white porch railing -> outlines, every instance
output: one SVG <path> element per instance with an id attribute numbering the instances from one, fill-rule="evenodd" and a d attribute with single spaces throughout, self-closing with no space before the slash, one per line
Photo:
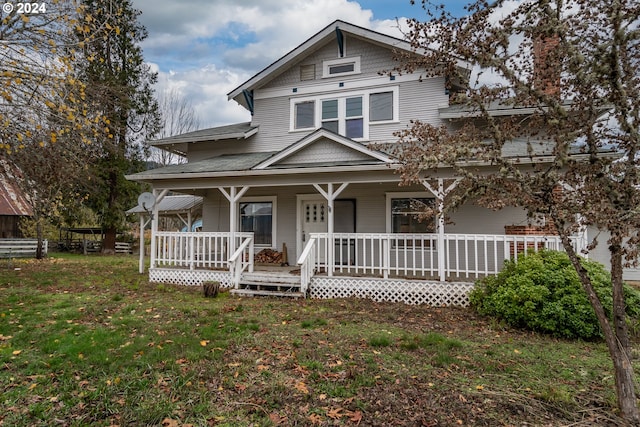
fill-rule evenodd
<path id="1" fill-rule="evenodd" d="M 232 233 L 226 232 L 158 232 L 154 236 L 155 241 L 154 250 L 151 254 L 151 267 L 176 267 L 194 269 L 198 268 L 225 269 L 229 267 L 228 262 L 231 254 L 230 247 L 239 248 L 248 237 L 253 241 L 253 233 L 234 233 L 234 245 L 230 246 Z M 253 257 L 249 257 L 253 262 Z"/>
<path id="2" fill-rule="evenodd" d="M 333 253 L 329 252 L 332 246 L 329 242 L 329 235 L 324 232 L 312 235 L 299 261 L 299 265 L 305 268 L 308 276 L 301 279 L 303 285 L 310 280 L 313 271 L 327 271 L 330 275 L 334 273 L 347 274 L 380 275 L 385 278 L 392 276 L 407 277 L 429 277 L 444 280 L 448 278 L 474 278 L 499 273 L 505 261 L 526 250 L 536 250 L 547 249 L 562 250 L 562 245 L 558 236 L 487 235 L 471 234 L 445 234 L 443 251 L 438 249 L 438 234 L 417 234 L 333 233 Z M 439 258 L 443 257 L 444 272 L 439 272 Z M 335 260 L 333 266 L 326 265 L 331 258 Z M 573 239 L 575 248 L 578 239 Z M 311 246 L 316 246 L 314 255 Z M 445 277 L 437 277 L 443 273 Z"/>

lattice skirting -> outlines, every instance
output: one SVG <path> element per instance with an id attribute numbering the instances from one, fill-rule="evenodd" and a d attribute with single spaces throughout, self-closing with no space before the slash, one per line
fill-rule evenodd
<path id="1" fill-rule="evenodd" d="M 231 279 L 229 271 L 199 270 L 189 270 L 153 268 L 149 270 L 149 278 L 150 282 L 172 284 L 190 286 L 199 286 L 205 281 L 218 281 L 221 287 L 227 288 L 231 287 Z"/>
<path id="2" fill-rule="evenodd" d="M 472 283 L 405 280 L 395 279 L 340 277 L 320 277 L 316 276 L 311 279 L 309 290 L 311 298 L 325 299 L 354 297 L 359 298 L 365 298 L 380 302 L 401 302 L 411 305 L 427 304 L 433 306 L 468 306 L 469 302 L 468 294 L 474 288 Z"/>

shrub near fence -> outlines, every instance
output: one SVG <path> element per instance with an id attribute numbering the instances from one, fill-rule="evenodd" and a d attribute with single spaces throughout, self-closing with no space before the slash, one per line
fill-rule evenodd
<path id="1" fill-rule="evenodd" d="M 516 263 L 512 261 L 505 262 L 505 268 L 496 276 L 490 276 L 478 281 L 476 286 L 469 296 L 471 304 L 482 314 L 496 317 L 515 327 L 524 328 L 560 337 L 589 339 L 600 338 L 602 334 L 597 319 L 575 270 L 565 252 L 542 251 L 521 256 Z M 606 311 L 610 316 L 613 301 L 610 275 L 603 265 L 590 260 L 581 260 Z M 626 310 L 631 322 L 637 322 L 640 317 L 640 292 L 625 285 Z"/>

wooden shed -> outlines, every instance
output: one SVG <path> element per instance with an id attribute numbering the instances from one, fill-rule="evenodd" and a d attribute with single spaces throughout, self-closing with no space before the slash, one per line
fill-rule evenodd
<path id="1" fill-rule="evenodd" d="M 19 227 L 20 219 L 32 216 L 32 209 L 27 199 L 18 186 L 16 182 L 16 178 L 19 171 L 5 160 L 0 160 L 0 238 L 16 238 L 23 237 Z"/>

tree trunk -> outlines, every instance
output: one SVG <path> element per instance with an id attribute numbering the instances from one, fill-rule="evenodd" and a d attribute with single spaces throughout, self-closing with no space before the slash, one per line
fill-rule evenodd
<path id="1" fill-rule="evenodd" d="M 104 230 L 104 236 L 101 249 L 102 253 L 107 254 L 115 254 L 115 247 L 117 231 L 115 227 L 111 227 Z"/>
<path id="2" fill-rule="evenodd" d="M 610 348 L 614 364 L 616 381 L 616 391 L 621 417 L 634 425 L 640 425 L 640 413 L 638 409 L 634 378 L 634 372 L 632 362 L 632 346 L 630 341 L 626 319 L 626 307 L 624 297 L 622 258 L 623 257 L 622 240 L 621 236 L 613 235 L 610 241 L 611 278 L 613 291 L 613 301 L 612 314 L 616 341 L 613 344 L 615 349 Z"/>
<path id="3" fill-rule="evenodd" d="M 582 265 L 566 233 L 559 232 L 562 242 L 569 257 L 576 270 L 601 327 L 610 356 L 613 362 L 617 401 L 621 418 L 635 426 L 640 426 L 640 414 L 638 410 L 633 367 L 631 361 L 631 348 L 626 325 L 626 314 L 624 308 L 624 298 L 622 284 L 622 254 L 620 246 L 610 245 L 611 259 L 612 284 L 614 295 L 614 328 L 610 323 L 603 306 L 594 289 L 587 272 Z"/>
<path id="4" fill-rule="evenodd" d="M 36 221 L 36 232 L 37 242 L 36 255 L 36 259 L 42 259 L 44 258 L 43 249 L 43 238 L 42 221 L 39 217 Z"/>
<path id="5" fill-rule="evenodd" d="M 119 195 L 117 171 L 112 170 L 109 174 L 109 180 L 110 185 L 108 198 L 107 213 L 108 220 L 105 225 L 104 236 L 101 251 L 105 254 L 115 254 L 115 247 L 117 231 L 115 224 L 115 219 L 117 215 L 114 212 L 117 207 L 117 200 Z"/>

